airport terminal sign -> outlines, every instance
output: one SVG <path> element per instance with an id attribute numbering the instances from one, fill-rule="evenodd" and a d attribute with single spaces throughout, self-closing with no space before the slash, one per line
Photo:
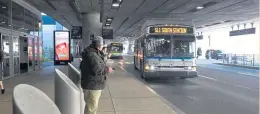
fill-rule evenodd
<path id="1" fill-rule="evenodd" d="M 82 27 L 80 26 L 73 26 L 73 27 L 71 31 L 71 39 L 82 39 Z"/>
<path id="2" fill-rule="evenodd" d="M 251 34 L 255 34 L 255 30 L 256 32 L 255 28 L 248 28 L 250 29 L 246 29 L 240 30 L 230 31 L 230 36 L 235 36 L 244 35 Z"/>
<path id="3" fill-rule="evenodd" d="M 70 32 L 68 31 L 54 31 L 54 45 L 55 49 L 54 50 L 55 54 L 54 54 L 55 56 L 54 61 L 59 62 L 69 62 L 70 58 Z"/>

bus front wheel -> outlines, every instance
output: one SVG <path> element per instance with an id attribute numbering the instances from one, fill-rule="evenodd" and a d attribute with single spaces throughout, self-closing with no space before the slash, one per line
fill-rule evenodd
<path id="1" fill-rule="evenodd" d="M 142 61 L 140 61 L 140 66 L 141 78 L 146 79 L 144 71 L 144 67 Z"/>
<path id="2" fill-rule="evenodd" d="M 142 70 L 141 77 L 143 79 L 147 79 L 144 72 Z"/>

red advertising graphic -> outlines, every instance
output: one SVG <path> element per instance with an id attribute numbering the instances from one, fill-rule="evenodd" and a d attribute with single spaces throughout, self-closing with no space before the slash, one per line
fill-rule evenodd
<path id="1" fill-rule="evenodd" d="M 42 58 L 43 54 L 42 49 L 43 51 L 42 46 L 42 39 L 40 37 L 39 42 L 39 51 L 40 55 L 39 53 L 40 57 L 40 61 L 43 62 L 43 56 Z"/>
<path id="2" fill-rule="evenodd" d="M 60 61 L 69 61 L 70 58 L 68 57 L 70 56 L 69 51 L 70 47 L 69 42 L 69 32 L 65 31 L 56 31 L 55 34 L 55 60 Z"/>
<path id="3" fill-rule="evenodd" d="M 34 39 L 34 48 L 35 46 L 34 50 L 35 60 L 39 60 L 38 49 L 38 44 L 39 46 L 38 41 L 38 39 L 40 38 L 36 37 Z"/>
<path id="4" fill-rule="evenodd" d="M 28 38 L 28 50 L 29 60 L 32 61 L 33 61 L 33 38 Z"/>

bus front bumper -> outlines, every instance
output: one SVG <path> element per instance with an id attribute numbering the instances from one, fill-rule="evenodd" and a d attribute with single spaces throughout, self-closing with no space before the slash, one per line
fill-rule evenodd
<path id="1" fill-rule="evenodd" d="M 176 71 L 160 71 L 156 70 L 158 71 L 146 71 L 145 73 L 145 77 L 149 78 L 150 77 L 173 77 L 188 78 L 193 78 L 198 76 L 198 75 L 197 71 L 188 70 Z"/>

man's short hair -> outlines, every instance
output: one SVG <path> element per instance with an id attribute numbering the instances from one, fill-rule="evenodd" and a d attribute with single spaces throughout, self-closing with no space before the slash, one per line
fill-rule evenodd
<path id="1" fill-rule="evenodd" d="M 103 45 L 103 38 L 100 36 L 96 36 L 92 41 L 92 45 L 96 47 L 101 46 L 99 45 Z"/>

